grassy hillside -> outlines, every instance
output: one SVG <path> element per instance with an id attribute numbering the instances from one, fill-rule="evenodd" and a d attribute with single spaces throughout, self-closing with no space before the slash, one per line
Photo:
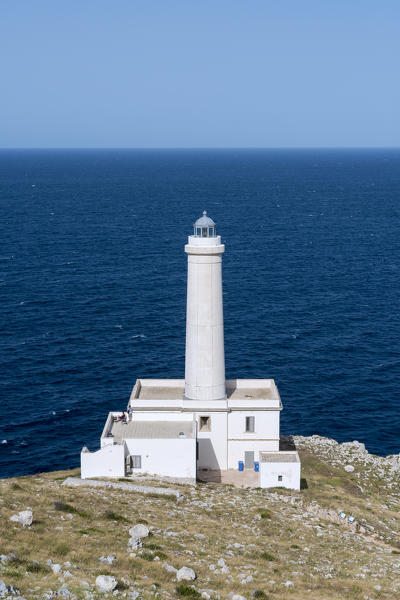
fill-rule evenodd
<path id="1" fill-rule="evenodd" d="M 332 440 L 314 438 L 294 438 L 302 459 L 303 489 L 299 492 L 283 490 L 239 489 L 219 484 L 199 484 L 195 487 L 177 486 L 184 494 L 181 500 L 106 489 L 68 488 L 61 485 L 68 475 L 77 475 L 79 471 L 57 472 L 0 481 L 0 579 L 7 586 L 13 586 L 26 599 L 61 597 L 94 599 L 111 597 L 130 598 L 230 598 L 236 594 L 246 598 L 292 599 L 393 599 L 400 596 L 399 457 L 385 458 L 371 456 L 358 444 L 338 444 Z M 146 523 L 152 534 L 143 540 L 143 549 L 133 553 L 127 550 L 128 529 L 138 523 Z M 95 583 L 97 575 L 112 575 L 118 579 L 118 586 L 112 594 L 98 593 Z M 175 574 L 165 570 L 165 563 L 178 569 L 185 565 L 196 572 L 196 581 L 177 584 Z M 29 528 L 9 520 L 11 516 L 28 508 L 33 511 L 34 521 Z M 338 516 L 339 510 L 355 517 L 356 521 L 352 526 Z M 115 555 L 113 564 L 99 563 L 99 557 Z M 55 574 L 52 567 L 55 563 L 61 565 L 61 572 Z"/>

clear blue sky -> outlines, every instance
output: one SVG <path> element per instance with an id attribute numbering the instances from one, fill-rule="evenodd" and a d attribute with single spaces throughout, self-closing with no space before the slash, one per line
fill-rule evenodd
<path id="1" fill-rule="evenodd" d="M 0 147 L 197 147 L 400 146 L 400 0 L 3 0 L 0 4 Z"/>

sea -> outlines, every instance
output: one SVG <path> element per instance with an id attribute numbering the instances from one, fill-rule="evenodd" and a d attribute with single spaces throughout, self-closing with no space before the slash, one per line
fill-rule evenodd
<path id="1" fill-rule="evenodd" d="M 79 466 L 80 448 L 97 449 L 107 412 L 125 408 L 136 378 L 184 378 L 186 266 L 185 243 L 194 222 L 206 209 L 227 248 L 223 258 L 223 287 L 227 378 L 275 378 L 282 397 L 281 430 L 282 434 L 323 435 L 342 441 L 359 440 L 371 453 L 386 455 L 400 452 L 400 320 L 399 316 L 400 198 L 400 150 L 324 150 L 0 150 L 0 478 Z"/>

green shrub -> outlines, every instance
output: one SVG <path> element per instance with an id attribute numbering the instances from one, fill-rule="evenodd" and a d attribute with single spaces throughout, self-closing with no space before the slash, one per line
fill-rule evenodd
<path id="1" fill-rule="evenodd" d="M 275 557 L 271 554 L 265 551 L 264 551 L 260 553 L 260 558 L 261 558 L 268 561 L 274 561 L 275 559 Z"/>
<path id="2" fill-rule="evenodd" d="M 34 562 L 28 562 L 26 566 L 26 570 L 31 573 L 49 573 L 51 569 L 47 566 L 39 565 L 41 564 L 36 561 L 32 561 Z"/>
<path id="3" fill-rule="evenodd" d="M 181 583 L 174 589 L 179 597 L 189 598 L 194 600 L 199 599 L 201 599 L 201 596 L 199 592 L 190 586 L 187 585 L 187 584 Z"/>
<path id="4" fill-rule="evenodd" d="M 140 554 L 140 558 L 141 558 L 148 561 L 153 561 L 155 556 L 156 555 L 150 552 L 143 552 Z"/>
<path id="5" fill-rule="evenodd" d="M 158 545 L 154 543 L 150 543 L 146 545 L 146 549 L 153 550 L 161 550 L 161 547 Z"/>
<path id="6" fill-rule="evenodd" d="M 254 598 L 265 600 L 267 599 L 267 595 L 261 590 L 255 590 L 254 594 Z"/>
<path id="7" fill-rule="evenodd" d="M 60 501 L 55 501 L 54 503 L 54 507 L 56 511 L 67 512 L 67 513 L 76 514 L 82 517 L 88 517 L 87 513 L 80 511 L 73 506 L 73 505 Z"/>
<path id="8" fill-rule="evenodd" d="M 62 557 L 66 556 L 69 552 L 69 546 L 65 543 L 58 543 L 54 549 L 55 556 L 56 555 Z"/>
<path id="9" fill-rule="evenodd" d="M 271 519 L 272 517 L 272 512 L 267 509 L 261 509 L 260 508 L 259 513 L 262 519 Z"/>
<path id="10" fill-rule="evenodd" d="M 110 510 L 106 510 L 104 514 L 104 518 L 114 521 L 127 523 L 129 521 L 124 516 L 117 514 L 114 512 Z"/>

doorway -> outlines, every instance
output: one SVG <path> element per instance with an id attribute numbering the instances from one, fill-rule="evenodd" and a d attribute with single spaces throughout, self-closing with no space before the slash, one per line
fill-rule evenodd
<path id="1" fill-rule="evenodd" d="M 244 465 L 245 469 L 253 469 L 254 467 L 254 451 L 245 451 L 244 455 Z"/>

